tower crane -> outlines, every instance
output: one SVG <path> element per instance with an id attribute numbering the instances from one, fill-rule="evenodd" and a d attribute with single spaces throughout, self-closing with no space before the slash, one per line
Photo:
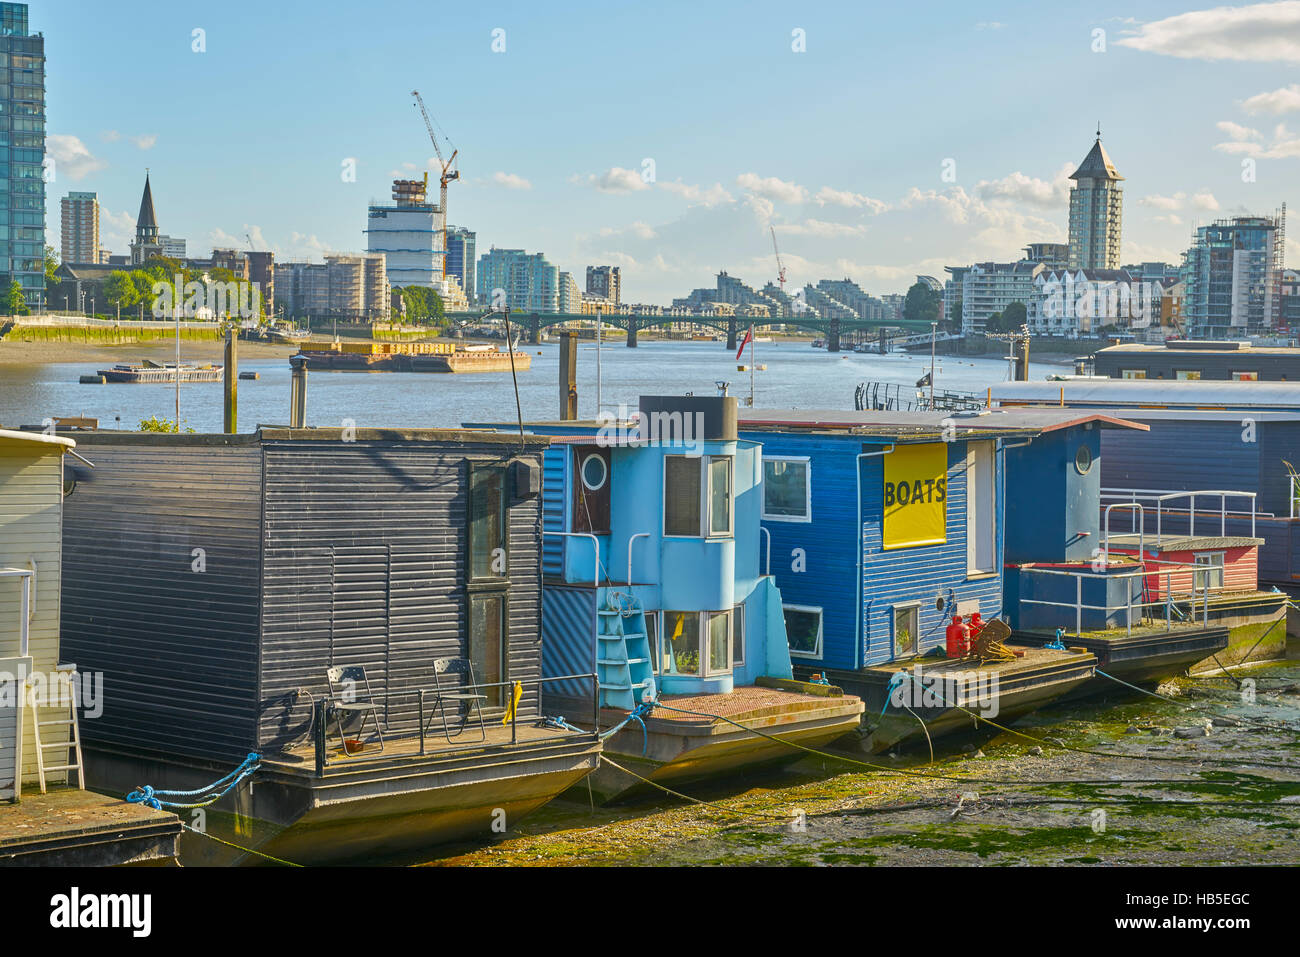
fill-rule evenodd
<path id="1" fill-rule="evenodd" d="M 769 225 L 770 229 L 778 271 L 777 279 L 781 293 L 784 297 L 784 287 L 786 280 L 786 269 L 781 259 L 774 228 L 774 225 Z"/>
<path id="2" fill-rule="evenodd" d="M 442 256 L 442 277 L 446 280 L 447 242 L 447 191 L 449 182 L 459 179 L 459 171 L 451 169 L 459 150 L 453 148 L 449 158 L 444 158 L 433 124 L 425 107 L 424 101 L 418 91 L 411 91 L 416 106 L 420 112 L 441 167 L 440 176 L 440 199 L 441 225 L 439 231 Z M 448 147 L 452 145 L 448 140 Z"/>

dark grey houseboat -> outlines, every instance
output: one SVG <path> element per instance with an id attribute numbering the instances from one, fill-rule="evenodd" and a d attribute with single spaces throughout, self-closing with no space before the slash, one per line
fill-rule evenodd
<path id="1" fill-rule="evenodd" d="M 140 786 L 186 791 L 221 778 L 253 752 L 262 755 L 258 772 L 208 810 L 202 822 L 211 836 L 295 862 L 345 859 L 499 832 L 593 770 L 601 747 L 593 735 L 540 727 L 540 454 L 547 440 L 468 431 L 302 430 L 264 429 L 252 435 L 85 434 L 78 439 L 93 467 L 69 468 L 64 523 L 64 646 L 83 670 L 104 673 L 103 715 L 82 725 L 90 786 L 125 793 Z M 256 860 L 215 841 L 186 834 L 182 861 Z M 327 669 L 361 669 L 339 676 L 331 688 Z"/>

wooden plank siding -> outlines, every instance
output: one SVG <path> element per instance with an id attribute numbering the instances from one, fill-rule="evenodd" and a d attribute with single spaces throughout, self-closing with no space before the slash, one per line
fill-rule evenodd
<path id="1" fill-rule="evenodd" d="M 238 761 L 255 743 L 261 453 L 246 437 L 226 443 L 173 441 L 165 444 L 152 437 L 88 436 L 80 441 L 96 468 L 77 468 L 78 484 L 65 503 L 65 581 L 63 619 L 65 654 L 82 669 L 103 672 L 104 715 L 81 726 L 85 743 L 142 752 L 184 755 Z M 196 572 L 194 550 L 202 548 L 205 570 Z"/>
<path id="2" fill-rule="evenodd" d="M 37 571 L 29 627 L 29 650 L 32 672 L 50 676 L 60 662 L 60 624 L 63 446 L 25 442 L 0 442 L 0 567 L 26 568 L 34 561 Z M 0 659 L 19 656 L 21 601 L 24 579 L 0 579 Z M 37 773 L 32 716 L 29 711 L 23 722 L 23 781 L 30 784 L 37 781 Z M 40 720 L 51 720 L 67 716 L 56 709 L 40 708 Z M 58 783 L 66 781 L 66 772 L 54 772 L 46 780 Z M 46 735 L 47 742 L 66 740 L 66 734 Z M 0 729 L 0 759 L 7 748 Z M 47 749 L 47 757 L 59 755 L 58 749 Z M 65 764 L 64 760 L 50 760 L 51 764 Z M 5 775 L 0 770 L 0 787 Z"/>
<path id="3" fill-rule="evenodd" d="M 364 665 L 372 692 L 384 701 L 383 723 L 389 732 L 414 730 L 419 688 L 433 688 L 433 659 L 467 655 L 466 559 L 468 532 L 468 472 L 470 459 L 505 462 L 513 451 L 510 447 L 442 442 L 316 442 L 296 440 L 266 442 L 262 660 L 260 668 L 259 747 L 280 747 L 307 733 L 310 700 L 326 692 L 325 670 L 330 666 Z M 508 673 L 513 680 L 540 677 L 540 500 L 513 503 L 509 511 Z M 539 714 L 538 689 L 526 687 L 520 717 Z"/>

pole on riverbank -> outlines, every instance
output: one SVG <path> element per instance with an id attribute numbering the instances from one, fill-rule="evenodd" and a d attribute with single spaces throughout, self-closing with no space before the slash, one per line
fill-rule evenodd
<path id="1" fill-rule="evenodd" d="M 560 334 L 559 390 L 560 416 L 561 421 L 572 421 L 577 419 L 577 379 L 576 375 L 577 341 L 576 332 L 566 331 Z"/>
<path id="2" fill-rule="evenodd" d="M 237 382 L 238 378 L 237 359 L 237 340 L 233 326 L 227 329 L 224 350 L 224 433 L 234 435 L 237 431 Z"/>

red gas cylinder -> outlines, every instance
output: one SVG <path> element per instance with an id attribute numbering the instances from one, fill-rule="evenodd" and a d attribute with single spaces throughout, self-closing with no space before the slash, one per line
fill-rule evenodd
<path id="1" fill-rule="evenodd" d="M 979 633 L 986 623 L 982 619 L 980 613 L 977 611 L 972 613 L 970 617 L 969 627 L 970 639 L 973 644 Z"/>
<path id="2" fill-rule="evenodd" d="M 964 624 L 960 615 L 954 615 L 951 623 L 946 630 L 946 654 L 948 658 L 963 658 L 969 654 L 970 644 L 970 629 Z"/>

